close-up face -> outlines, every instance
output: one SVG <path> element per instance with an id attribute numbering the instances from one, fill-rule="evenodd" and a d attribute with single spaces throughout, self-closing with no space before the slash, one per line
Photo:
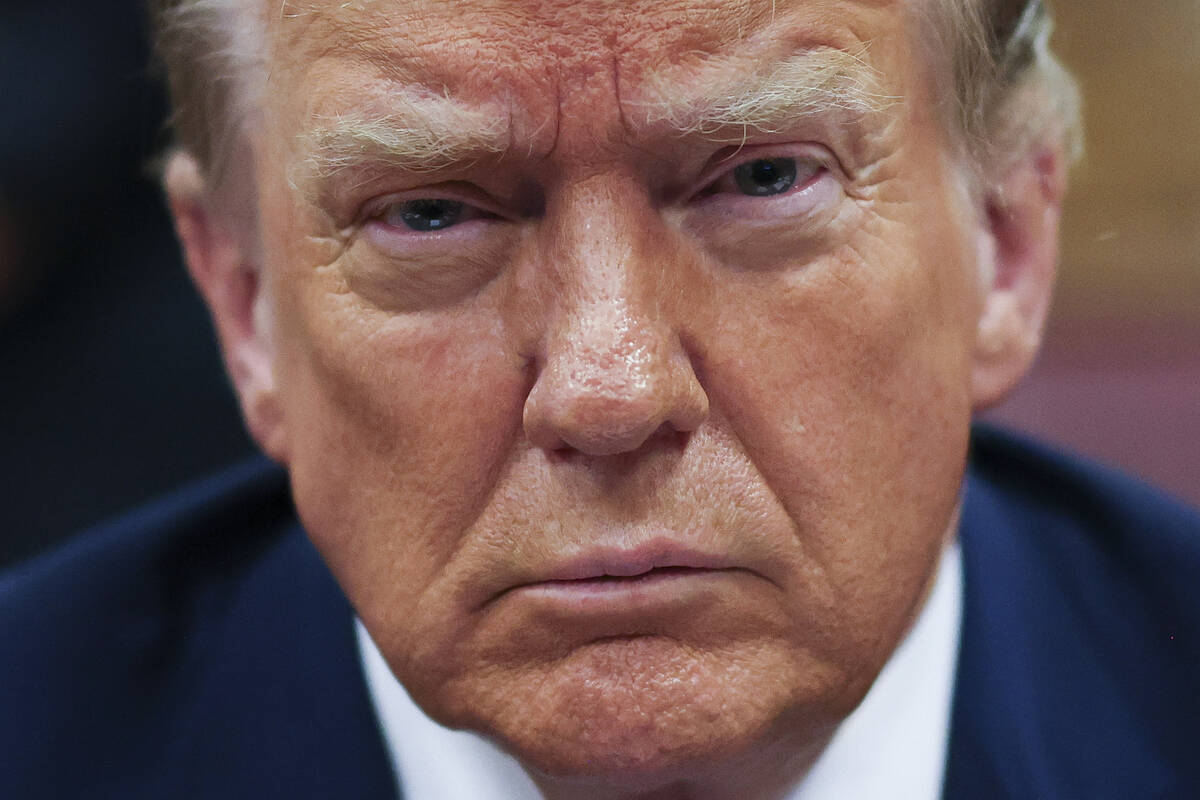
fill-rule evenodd
<path id="1" fill-rule="evenodd" d="M 981 285 L 977 213 L 952 150 L 908 2 L 705 2 L 314 0 L 273 9 L 266 25 L 268 81 L 249 135 L 257 179 L 261 271 L 256 311 L 274 384 L 261 402 L 275 409 L 255 431 L 290 472 L 301 520 L 399 679 L 435 720 L 490 735 L 536 770 L 559 776 L 626 776 L 632 784 L 700 774 L 715 758 L 751 760 L 765 742 L 820 743 L 861 698 L 917 611 L 955 514 L 966 452 Z"/>

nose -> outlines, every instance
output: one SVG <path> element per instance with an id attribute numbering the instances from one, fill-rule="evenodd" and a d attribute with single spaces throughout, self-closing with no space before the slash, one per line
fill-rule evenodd
<path id="1" fill-rule="evenodd" d="M 708 414 L 708 400 L 678 339 L 654 323 L 634 316 L 628 307 L 602 301 L 574 315 L 573 323 L 557 334 L 526 401 L 523 420 L 526 434 L 534 445 L 547 450 L 572 449 L 590 455 L 609 455 L 636 450 L 662 427 L 681 433 L 695 430 Z"/>
<path id="2" fill-rule="evenodd" d="M 535 446 L 547 450 L 571 449 L 594 457 L 635 451 L 661 430 L 685 433 L 695 430 L 708 415 L 709 403 L 678 330 L 677 313 L 669 297 L 678 298 L 677 277 L 672 276 L 670 247 L 661 235 L 650 235 L 648 221 L 625 201 L 612 197 L 613 205 L 577 202 L 572 208 L 589 211 L 559 225 L 553 234 L 557 279 L 554 306 L 540 349 L 536 378 L 524 404 L 523 423 L 527 437 Z M 658 219 L 656 210 L 644 207 L 642 213 Z"/>

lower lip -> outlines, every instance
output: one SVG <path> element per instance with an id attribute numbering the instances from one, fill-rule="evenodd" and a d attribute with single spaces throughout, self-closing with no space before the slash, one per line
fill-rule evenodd
<path id="1" fill-rule="evenodd" d="M 582 613 L 625 610 L 685 602 L 697 599 L 697 595 L 746 571 L 736 569 L 661 568 L 640 575 L 625 577 L 608 576 L 590 579 L 546 581 L 522 586 L 512 591 L 526 599 L 540 601 Z"/>

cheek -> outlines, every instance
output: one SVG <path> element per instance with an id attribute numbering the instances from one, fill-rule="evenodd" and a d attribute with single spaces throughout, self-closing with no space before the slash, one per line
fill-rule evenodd
<path id="1" fill-rule="evenodd" d="M 292 350 L 281 355 L 280 386 L 290 443 L 290 467 L 296 504 L 305 527 L 371 630 L 405 630 L 415 604 L 436 580 L 472 520 L 480 513 L 519 431 L 526 378 L 520 361 L 506 354 L 495 313 L 482 305 L 445 314 L 394 315 L 371 308 L 354 294 L 338 292 L 332 272 L 299 288 L 279 325 Z M 391 619 L 379 625 L 378 615 L 388 615 Z"/>
<path id="2" fill-rule="evenodd" d="M 794 521 L 806 549 L 823 567 L 850 630 L 878 631 L 901 626 L 921 590 L 952 513 L 964 465 L 969 422 L 969 315 L 965 301 L 970 285 L 952 245 L 932 246 L 928 235 L 937 236 L 937 226 L 912 229 L 929 231 L 921 246 L 897 236 L 870 238 L 854 249 L 846 248 L 794 275 L 772 279 L 729 293 L 724 315 L 706 355 L 707 383 L 749 454 Z"/>

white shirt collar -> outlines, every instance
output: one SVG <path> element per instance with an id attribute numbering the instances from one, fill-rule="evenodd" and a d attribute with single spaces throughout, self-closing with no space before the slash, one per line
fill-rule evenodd
<path id="1" fill-rule="evenodd" d="M 944 551 L 933 590 L 910 632 L 892 655 L 861 705 L 846 719 L 814 766 L 787 800 L 841 800 L 845 798 L 901 797 L 913 800 L 935 800 L 940 796 L 949 730 L 952 694 L 960 633 L 962 594 L 961 555 L 957 542 Z M 541 800 L 541 795 L 516 760 L 474 733 L 448 730 L 431 720 L 416 706 L 392 673 L 362 624 L 356 621 L 357 639 L 367 683 L 405 800 Z"/>

